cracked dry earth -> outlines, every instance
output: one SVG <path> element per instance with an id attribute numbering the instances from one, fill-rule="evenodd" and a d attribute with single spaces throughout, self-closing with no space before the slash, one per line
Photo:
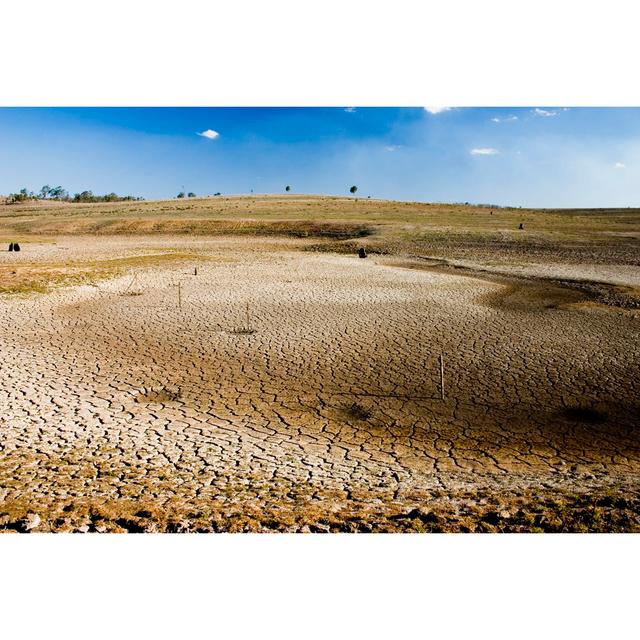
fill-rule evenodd
<path id="1" fill-rule="evenodd" d="M 470 276 L 407 268 L 379 259 L 301 252 L 265 247 L 253 251 L 249 242 L 198 241 L 201 254 L 224 255 L 226 260 L 155 267 L 138 271 L 132 287 L 129 275 L 89 286 L 56 289 L 52 294 L 0 299 L 0 529 L 42 531 L 445 531 L 638 530 L 640 497 L 639 382 L 640 320 L 636 314 L 587 303 L 545 304 L 545 295 Z M 129 239 L 113 241 L 113 247 L 89 238 L 73 241 L 75 250 L 131 248 Z M 440 399 L 439 354 L 444 354 L 446 399 Z"/>

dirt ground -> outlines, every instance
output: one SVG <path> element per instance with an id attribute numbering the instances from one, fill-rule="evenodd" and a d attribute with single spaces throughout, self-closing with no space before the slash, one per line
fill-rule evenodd
<path id="1" fill-rule="evenodd" d="M 514 265 L 512 270 L 460 255 L 456 264 L 384 252 L 360 260 L 355 254 L 308 250 L 316 238 L 76 235 L 23 243 L 20 254 L 0 253 L 0 268 L 9 273 L 44 266 L 121 260 L 120 268 L 48 290 L 0 295 L 0 530 L 17 531 L 640 531 L 640 309 L 602 299 L 565 281 L 583 278 L 632 290 L 640 284 L 640 267 L 629 262 L 582 266 L 575 261 Z M 444 401 L 441 386 L 439 355 L 444 359 Z"/>

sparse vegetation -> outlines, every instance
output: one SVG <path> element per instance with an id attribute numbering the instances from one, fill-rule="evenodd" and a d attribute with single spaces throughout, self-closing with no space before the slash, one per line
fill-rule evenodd
<path id="1" fill-rule="evenodd" d="M 79 260 L 67 263 L 53 262 L 28 262 L 17 265 L 0 264 L 0 294 L 21 294 L 46 293 L 57 287 L 85 284 L 94 285 L 103 280 L 123 275 L 133 268 L 151 267 L 166 264 L 190 261 L 196 258 L 203 260 L 211 259 L 192 253 L 174 252 L 113 259 L 86 261 Z M 128 295 L 139 295 L 139 291 L 129 294 L 129 288 Z"/>
<path id="2" fill-rule="evenodd" d="M 542 499 L 529 491 L 520 496 L 480 493 L 451 489 L 443 495 L 439 491 L 426 496 L 407 496 L 407 505 L 371 499 L 342 500 L 328 492 L 319 492 L 285 482 L 269 481 L 263 488 L 256 477 L 249 484 L 233 483 L 219 488 L 221 498 L 195 501 L 189 503 L 147 499 L 100 500 L 91 498 L 77 501 L 59 500 L 51 504 L 34 501 L 4 501 L 0 510 L 0 531 L 27 531 L 30 515 L 38 512 L 40 521 L 33 531 L 84 532 L 166 532 L 177 533 L 200 532 L 251 532 L 362 533 L 377 532 L 384 533 L 473 532 L 477 533 L 518 532 L 544 533 L 631 532 L 640 533 L 640 498 L 636 492 L 626 495 L 622 492 L 608 491 L 574 494 L 560 491 Z M 118 478 L 108 466 L 97 465 L 102 478 Z M 162 483 L 171 479 L 158 470 L 155 478 Z M 269 503 L 265 505 L 262 495 L 271 495 Z"/>
<path id="3" fill-rule="evenodd" d="M 251 325 L 250 318 L 250 306 L 247 302 L 245 312 L 245 324 L 233 328 L 229 333 L 236 335 L 251 335 L 257 332 Z"/>
<path id="4" fill-rule="evenodd" d="M 371 410 L 356 402 L 352 403 L 348 409 L 348 414 L 355 419 L 365 421 L 369 419 L 372 415 Z"/>
<path id="5" fill-rule="evenodd" d="M 174 402 L 180 399 L 180 389 L 171 389 L 163 386 L 155 388 L 143 388 L 135 397 L 135 402 L 143 404 L 159 404 L 169 402 Z"/>

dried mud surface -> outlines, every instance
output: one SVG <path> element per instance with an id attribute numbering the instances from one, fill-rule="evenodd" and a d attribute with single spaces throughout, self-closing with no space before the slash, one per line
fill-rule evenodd
<path id="1" fill-rule="evenodd" d="M 383 256 L 358 257 L 296 251 L 273 240 L 203 239 L 179 241 L 212 260 L 145 267 L 128 276 L 40 295 L 0 297 L 0 529 L 28 531 L 640 531 L 640 351 L 638 311 L 591 303 L 578 291 L 547 283 L 524 285 L 438 270 L 408 268 Z M 126 256 L 141 246 L 134 238 L 76 238 L 54 246 L 32 245 L 29 260 L 60 254 Z M 165 250 L 176 242 L 169 237 L 150 240 L 146 250 Z M 445 400 L 441 400 L 439 354 L 445 354 Z M 27 251 L 2 261 L 27 259 Z"/>

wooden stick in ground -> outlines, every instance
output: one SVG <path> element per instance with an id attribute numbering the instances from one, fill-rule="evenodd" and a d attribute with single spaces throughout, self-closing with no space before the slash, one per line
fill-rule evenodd
<path id="1" fill-rule="evenodd" d="M 439 358 L 440 360 L 440 366 L 441 388 L 441 399 L 445 401 L 445 393 L 444 372 L 444 364 L 443 355 L 441 354 Z"/>
<path id="2" fill-rule="evenodd" d="M 125 290 L 124 293 L 125 294 L 127 293 L 135 281 L 137 277 L 137 274 L 132 272 L 132 269 L 131 272 L 132 278 L 129 284 Z"/>

